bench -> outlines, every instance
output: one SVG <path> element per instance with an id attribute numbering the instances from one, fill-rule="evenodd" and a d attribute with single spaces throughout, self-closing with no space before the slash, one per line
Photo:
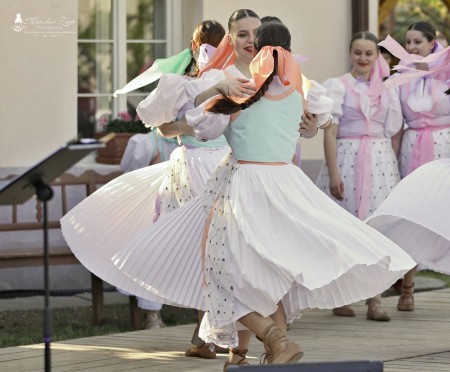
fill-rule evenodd
<path id="1" fill-rule="evenodd" d="M 28 213 L 23 214 L 23 205 L 14 205 L 2 206 L 2 219 L 0 223 L 0 235 L 4 233 L 14 234 L 16 238 L 12 240 L 2 240 L 2 246 L 0 250 L 0 269 L 40 266 L 44 266 L 43 237 L 43 204 L 38 200 L 34 198 L 26 202 Z M 72 207 L 95 191 L 99 186 L 108 182 L 121 174 L 119 170 L 106 175 L 99 174 L 92 170 L 88 170 L 77 176 L 69 173 L 65 173 L 53 181 L 51 185 L 55 195 L 48 203 L 49 253 L 49 265 L 65 265 L 80 264 L 65 242 L 62 236 L 59 219 Z M 93 323 L 97 325 L 103 324 L 105 320 L 104 313 L 103 281 L 91 272 L 91 284 L 93 319 Z M 142 329 L 142 315 L 137 305 L 135 296 L 130 296 L 130 318 L 133 329 Z M 24 243 L 21 242 L 20 234 L 30 234 L 30 238 Z M 9 246 L 5 246 L 4 241 L 8 241 Z M 34 215 L 30 219 L 30 210 Z M 50 233 L 54 235 L 53 243 Z M 5 213 L 9 218 L 5 221 Z"/>

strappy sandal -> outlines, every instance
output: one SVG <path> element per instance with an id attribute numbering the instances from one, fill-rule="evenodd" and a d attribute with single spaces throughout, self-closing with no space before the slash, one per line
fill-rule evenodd
<path id="1" fill-rule="evenodd" d="M 248 351 L 248 349 L 244 349 L 242 350 L 234 348 L 230 348 L 230 352 L 234 355 L 241 357 L 241 359 L 236 363 L 231 362 L 227 360 L 224 365 L 223 371 L 226 372 L 228 371 L 228 367 L 231 365 L 249 365 L 248 361 L 246 359 L 246 355 Z"/>
<path id="2" fill-rule="evenodd" d="M 414 282 L 411 286 L 407 286 L 402 284 L 401 289 L 399 300 L 397 305 L 397 309 L 400 311 L 414 311 L 415 306 L 413 292 L 414 294 Z"/>

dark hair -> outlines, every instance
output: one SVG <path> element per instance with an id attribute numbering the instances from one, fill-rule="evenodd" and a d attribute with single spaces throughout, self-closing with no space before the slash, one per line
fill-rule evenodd
<path id="1" fill-rule="evenodd" d="M 234 11 L 230 17 L 228 23 L 228 29 L 230 32 L 232 24 L 241 19 L 249 17 L 260 19 L 258 15 L 253 11 L 249 9 L 241 9 Z"/>
<path id="2" fill-rule="evenodd" d="M 436 39 L 436 29 L 430 23 L 422 21 L 411 24 L 408 28 L 407 31 L 414 30 L 420 31 L 429 42 Z"/>
<path id="3" fill-rule="evenodd" d="M 277 72 L 278 58 L 278 54 L 275 49 L 273 53 L 274 61 L 274 69 L 269 76 L 256 93 L 240 104 L 234 101 L 229 97 L 223 94 L 221 98 L 215 101 L 211 106 L 207 106 L 206 111 L 225 114 L 229 115 L 247 108 L 258 101 L 264 95 Z M 257 30 L 254 43 L 256 49 L 259 51 L 266 46 L 279 46 L 290 51 L 291 34 L 285 25 L 279 22 L 270 21 L 262 24 Z"/>
<path id="4" fill-rule="evenodd" d="M 266 16 L 261 18 L 261 23 L 272 22 L 272 21 L 276 22 L 283 23 L 278 17 L 274 16 Z"/>
<path id="5" fill-rule="evenodd" d="M 218 22 L 214 20 L 206 20 L 197 25 L 193 33 L 193 40 L 199 48 L 204 43 L 217 47 L 225 35 L 226 32 L 223 26 Z M 194 58 L 193 57 L 187 68 L 186 66 L 185 74 L 195 77 L 199 74 L 199 68 Z M 195 64 L 194 72 L 190 72 Z"/>
<path id="6" fill-rule="evenodd" d="M 363 39 L 365 40 L 369 40 L 375 43 L 377 50 L 379 49 L 378 44 L 379 41 L 377 37 L 373 34 L 367 31 L 364 31 L 354 34 L 350 41 L 349 48 L 351 50 L 353 43 L 357 40 Z"/>
<path id="7" fill-rule="evenodd" d="M 223 38 L 226 32 L 223 26 L 218 22 L 214 20 L 207 20 L 200 23 L 195 29 L 193 33 L 193 41 L 199 46 L 206 43 L 211 45 L 217 47 Z"/>

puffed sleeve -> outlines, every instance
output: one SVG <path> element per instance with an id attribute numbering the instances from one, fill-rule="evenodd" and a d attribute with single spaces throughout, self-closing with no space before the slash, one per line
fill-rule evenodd
<path id="1" fill-rule="evenodd" d="M 154 137 L 154 131 L 144 134 L 136 134 L 131 137 L 128 142 L 120 163 L 122 170 L 126 173 L 149 165 L 152 160 L 156 157 L 158 151 Z"/>
<path id="2" fill-rule="evenodd" d="M 332 78 L 326 80 L 323 85 L 327 91 L 327 96 L 333 100 L 333 106 L 331 112 L 332 117 L 333 115 L 332 123 L 339 124 L 340 119 L 343 115 L 343 108 L 342 108 L 344 101 L 345 91 L 345 87 L 343 83 L 337 78 Z"/>
<path id="3" fill-rule="evenodd" d="M 399 86 L 392 88 L 388 89 L 389 95 L 389 110 L 387 115 L 386 120 L 384 131 L 385 137 L 390 138 L 396 134 L 400 131 L 402 127 L 404 122 L 401 105 L 399 94 Z"/>
<path id="4" fill-rule="evenodd" d="M 137 108 L 137 113 L 144 124 L 148 127 L 155 127 L 176 120 L 179 110 L 189 101 L 186 93 L 185 86 L 192 78 L 185 76 L 169 73 L 162 75 L 156 89 L 151 92 L 144 100 L 140 102 Z"/>
<path id="5" fill-rule="evenodd" d="M 185 88 L 188 100 L 194 102 L 196 97 L 202 92 L 214 86 L 219 82 L 226 79 L 225 73 L 221 70 L 212 69 L 206 72 L 199 78 L 191 80 L 186 86 Z"/>
<path id="6" fill-rule="evenodd" d="M 316 115 L 318 120 L 317 122 L 317 126 L 322 127 L 329 121 L 333 107 L 334 102 L 331 98 L 327 96 L 327 91 L 324 86 L 323 86 L 316 81 L 310 80 L 312 85 L 311 89 L 307 92 L 307 105 L 306 107 L 309 112 Z"/>
<path id="7" fill-rule="evenodd" d="M 205 110 L 206 105 L 217 96 L 211 98 L 192 110 L 187 111 L 185 116 L 187 123 L 194 128 L 195 136 L 199 141 L 204 141 L 217 138 L 223 134 L 230 121 L 230 115 L 226 115 L 207 112 Z"/>

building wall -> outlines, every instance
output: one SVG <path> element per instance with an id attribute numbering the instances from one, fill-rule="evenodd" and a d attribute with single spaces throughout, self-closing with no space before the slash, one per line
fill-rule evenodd
<path id="1" fill-rule="evenodd" d="M 0 5 L 0 45 L 2 52 L 3 79 L 0 88 L 0 167 L 15 167 L 32 165 L 60 146 L 76 136 L 77 129 L 77 42 L 76 25 L 66 30 L 75 32 L 51 36 L 37 35 L 13 30 L 17 13 L 21 13 L 23 19 L 37 16 L 40 20 L 68 18 L 77 20 L 77 0 L 1 0 Z M 182 0 L 182 15 L 178 19 L 183 31 L 183 48 L 189 44 L 193 29 L 202 19 L 216 19 L 226 27 L 229 17 L 235 9 L 248 8 L 255 10 L 260 16 L 275 15 L 282 19 L 292 33 L 292 52 L 308 55 L 312 59 L 301 67 L 305 75 L 320 82 L 329 77 L 340 75 L 349 69 L 347 48 L 351 32 L 351 0 L 281 0 L 276 2 L 272 0 L 229 0 L 225 2 L 213 0 Z M 323 157 L 321 133 L 312 140 L 303 140 L 303 159 L 319 159 Z M 378 0 L 370 0 L 370 27 L 372 32 L 377 32 L 377 20 Z"/>
<path id="2" fill-rule="evenodd" d="M 54 0 L 1 0 L 0 5 L 0 48 L 2 52 L 2 81 L 0 85 L 0 167 L 13 167 L 30 166 L 76 136 L 77 126 L 77 29 L 76 25 L 77 15 L 77 0 L 58 1 Z M 53 21 L 60 22 L 65 16 L 66 26 L 51 24 Z M 18 12 L 23 22 L 18 22 Z M 38 25 L 37 21 L 48 22 Z"/>

